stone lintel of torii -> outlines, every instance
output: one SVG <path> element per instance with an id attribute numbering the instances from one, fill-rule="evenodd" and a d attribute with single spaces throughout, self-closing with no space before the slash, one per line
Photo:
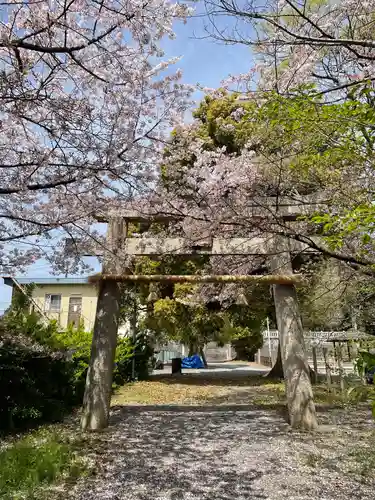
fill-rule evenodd
<path id="1" fill-rule="evenodd" d="M 201 241 L 197 240 L 193 242 L 186 238 L 153 238 L 149 237 L 145 238 L 126 238 L 122 245 L 122 252 L 126 255 L 142 256 L 185 255 L 208 255 L 217 256 L 221 255 L 246 256 L 264 256 L 269 255 L 271 235 L 261 237 L 237 238 L 213 238 L 210 242 L 205 239 Z M 297 241 L 289 240 L 289 251 L 293 253 L 312 252 L 311 248 L 306 244 Z"/>
<path id="2" fill-rule="evenodd" d="M 219 237 L 210 238 L 197 236 L 192 239 L 180 237 L 134 236 L 124 238 L 121 245 L 122 254 L 140 256 L 183 255 L 201 254 L 208 255 L 257 255 L 261 256 L 270 254 L 270 242 L 273 237 L 272 233 L 263 233 L 253 236 L 237 238 Z M 241 217 L 266 220 L 274 218 L 283 220 L 287 224 L 294 221 L 293 225 L 298 224 L 298 220 L 329 205 L 329 195 L 323 192 L 306 195 L 298 195 L 285 197 L 257 197 L 250 200 L 248 206 L 248 214 L 241 213 Z M 174 221 L 183 219 L 184 215 L 173 211 L 165 212 L 158 211 L 156 207 L 151 206 L 146 210 L 142 211 L 133 209 L 131 204 L 126 204 L 121 209 L 96 215 L 96 221 L 105 223 L 115 219 L 124 221 L 125 226 L 129 223 L 161 223 L 167 225 Z M 293 253 L 308 252 L 314 252 L 310 245 L 289 238 L 289 251 Z M 104 248 L 97 247 L 88 251 L 82 250 L 83 255 L 93 255 L 100 256 L 104 254 Z M 319 242 L 319 237 L 314 236 L 309 239 L 315 243 Z"/>
<path id="3" fill-rule="evenodd" d="M 241 210 L 241 217 L 266 219 L 274 216 L 282 219 L 286 221 L 292 221 L 312 213 L 330 205 L 330 199 L 329 194 L 322 192 L 305 195 L 285 196 L 275 197 L 277 196 L 254 197 L 250 199 L 247 207 Z M 101 212 L 96 215 L 97 222 L 107 222 L 114 217 L 122 217 L 125 221 L 134 223 L 141 222 L 154 222 L 167 223 L 172 221 L 181 220 L 189 215 L 173 209 L 173 206 L 164 211 L 152 206 L 142 210 L 136 209 L 130 202 L 117 210 L 111 210 L 107 212 Z"/>
<path id="4" fill-rule="evenodd" d="M 176 255 L 181 256 L 202 255 L 223 256 L 227 255 L 238 256 L 265 256 L 270 255 L 270 242 L 273 236 L 271 233 L 264 236 L 257 236 L 245 238 L 217 238 L 197 240 L 193 241 L 187 238 L 177 237 L 132 237 L 124 238 L 121 244 L 121 252 L 123 255 L 138 256 L 162 257 L 164 255 Z M 289 251 L 292 253 L 314 253 L 315 251 L 310 245 L 290 239 L 288 239 Z M 80 252 L 82 256 L 105 256 L 105 247 L 97 246 L 89 249 L 81 248 Z M 319 237 L 310 237 L 311 242 L 319 242 Z M 80 244 L 76 242 L 76 248 Z"/>

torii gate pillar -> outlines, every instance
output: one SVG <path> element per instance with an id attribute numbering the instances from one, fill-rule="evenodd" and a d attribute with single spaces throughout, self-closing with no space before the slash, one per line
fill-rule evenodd
<path id="1" fill-rule="evenodd" d="M 290 425 L 294 428 L 298 428 L 306 430 L 315 430 L 318 426 L 309 371 L 309 367 L 305 350 L 303 330 L 296 290 L 294 284 L 273 284 L 273 291 L 283 370 L 285 383 Z M 288 246 L 288 240 L 281 236 L 274 236 L 270 253 L 269 263 L 272 273 L 292 274 L 291 258 Z"/>
<path id="2" fill-rule="evenodd" d="M 99 286 L 99 291 L 92 343 L 89 368 L 87 374 L 81 421 L 81 426 L 83 430 L 97 431 L 108 426 L 110 403 L 112 392 L 113 369 L 117 344 L 117 338 L 119 322 L 121 293 L 119 284 L 115 281 L 103 281 Z M 124 221 L 121 217 L 110 221 L 107 233 L 107 246 L 111 254 L 105 259 L 102 271 L 112 273 L 123 271 L 117 268 L 118 264 L 116 254 L 120 249 L 125 236 Z"/>

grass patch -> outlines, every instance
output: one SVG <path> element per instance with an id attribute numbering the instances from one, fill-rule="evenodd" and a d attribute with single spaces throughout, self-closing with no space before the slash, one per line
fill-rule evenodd
<path id="1" fill-rule="evenodd" d="M 238 377 L 230 378 L 208 377 L 184 375 L 179 377 L 162 377 L 147 381 L 128 384 L 118 389 L 112 399 L 112 405 L 174 405 L 235 404 L 264 404 L 284 402 L 284 387 L 283 383 L 278 383 L 257 377 Z"/>
<path id="2" fill-rule="evenodd" d="M 340 388 L 333 386 L 329 391 L 328 386 L 324 385 L 314 385 L 313 388 L 314 400 L 316 404 L 325 404 L 339 406 L 343 405 L 346 401 L 346 393 L 342 393 Z"/>
<path id="3" fill-rule="evenodd" d="M 356 476 L 361 476 L 366 480 L 375 478 L 375 432 L 360 434 L 360 440 L 354 445 L 348 442 L 343 447 L 342 443 L 336 450 L 337 453 L 326 457 L 326 450 L 322 449 L 322 453 L 310 453 L 303 456 L 303 463 L 311 468 L 318 468 L 339 472 L 342 474 L 348 474 Z M 329 451 L 335 451 L 334 448 Z"/>
<path id="4" fill-rule="evenodd" d="M 285 387 L 283 383 L 273 383 L 271 384 L 263 385 L 257 388 L 255 392 L 251 402 L 259 406 L 266 406 L 276 404 L 286 404 Z"/>
<path id="5" fill-rule="evenodd" d="M 5 444 L 0 452 L 0 498 L 4 500 L 39 499 L 43 497 L 42 488 L 60 481 L 74 479 L 81 475 L 86 473 L 87 469 L 85 462 L 79 455 L 77 451 L 80 443 L 78 438 L 71 437 L 60 429 L 42 429 L 35 432 L 18 440 Z"/>
<path id="6" fill-rule="evenodd" d="M 213 394 L 212 387 L 207 385 L 201 386 L 194 385 L 194 386 L 184 384 L 184 383 L 170 385 L 162 382 L 136 382 L 122 387 L 117 390 L 112 399 L 112 405 L 139 404 L 143 405 L 170 404 L 196 404 L 201 403 L 211 398 Z M 216 390 L 216 393 L 221 391 Z"/>
<path id="7" fill-rule="evenodd" d="M 285 386 L 284 383 L 274 383 L 260 386 L 256 388 L 256 392 L 252 401 L 259 406 L 265 406 L 275 404 L 286 404 Z M 347 402 L 347 394 L 341 392 L 340 388 L 333 386 L 330 391 L 327 386 L 322 384 L 317 385 L 313 385 L 314 403 L 322 407 L 326 406 L 343 407 Z"/>
<path id="8" fill-rule="evenodd" d="M 309 453 L 311 454 L 306 455 L 305 460 L 306 465 L 312 468 L 316 468 L 317 467 L 322 463 L 322 459 L 321 456 L 314 453 Z"/>
<path id="9" fill-rule="evenodd" d="M 245 404 L 268 408 L 277 405 L 286 405 L 285 387 L 284 382 L 277 382 L 263 377 L 251 376 L 236 377 L 198 376 L 188 374 L 175 377 L 169 376 L 156 377 L 149 381 L 137 382 L 120 387 L 115 393 L 112 399 L 112 405 L 190 405 Z M 332 386 L 330 391 L 325 384 L 318 384 L 313 386 L 314 398 L 315 403 L 322 407 L 334 407 L 341 408 L 348 404 L 347 392 L 342 393 L 339 387 Z"/>

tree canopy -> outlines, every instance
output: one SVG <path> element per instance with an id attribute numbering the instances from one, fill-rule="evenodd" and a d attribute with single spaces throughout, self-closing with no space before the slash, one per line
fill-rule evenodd
<path id="1" fill-rule="evenodd" d="M 305 242 L 322 256 L 311 260 L 311 256 L 294 256 L 296 269 L 304 268 L 310 278 L 306 293 L 299 291 L 306 326 L 313 328 L 346 328 L 352 325 L 353 309 L 349 302 L 356 302 L 355 311 L 359 311 L 363 288 L 372 287 L 374 255 L 371 233 L 372 229 L 372 178 L 368 176 L 372 152 L 373 130 L 373 91 L 368 87 L 352 92 L 349 100 L 336 103 L 327 103 L 319 96 L 313 95 L 314 87 L 304 86 L 293 96 L 283 96 L 275 92 L 269 92 L 253 98 L 222 90 L 205 97 L 194 113 L 194 123 L 176 128 L 165 151 L 161 171 L 162 192 L 167 191 L 169 207 L 185 215 L 185 219 L 173 227 L 174 234 L 191 236 L 195 234 L 242 236 L 251 236 L 266 232 L 286 235 L 293 239 Z M 266 196 L 286 196 L 303 202 L 304 197 L 324 192 L 326 204 L 305 217 L 301 217 L 290 225 L 266 206 Z M 204 265 L 204 270 L 227 271 L 237 273 L 265 271 L 265 258 L 257 256 L 234 257 L 210 257 Z M 195 297 L 220 296 L 221 301 L 228 297 L 234 297 L 238 290 L 212 287 L 208 296 L 207 287 L 203 287 L 203 292 L 195 291 Z M 255 200 L 268 215 L 267 219 L 249 217 L 249 206 Z M 336 265 L 331 262 L 330 257 L 337 261 Z"/>
<path id="2" fill-rule="evenodd" d="M 189 11 L 184 5 L 153 0 L 146 5 L 142 2 L 83 1 L 57 2 L 50 0 L 20 3 L 11 1 L 2 3 L 2 19 L 0 25 L 0 55 L 2 68 L 0 78 L 1 123 L 0 172 L 0 272 L 19 269 L 40 257 L 48 258 L 60 270 L 80 261 L 76 252 L 66 252 L 62 237 L 83 238 L 99 236 L 94 229 L 95 217 L 104 209 L 116 206 L 145 185 L 152 175 L 170 127 L 176 126 L 188 105 L 191 87 L 181 84 L 179 71 L 164 73 L 176 60 L 165 60 L 159 43 L 164 36 L 173 37 L 172 20 L 186 17 Z M 52 249 L 49 240 L 53 237 L 57 240 Z"/>

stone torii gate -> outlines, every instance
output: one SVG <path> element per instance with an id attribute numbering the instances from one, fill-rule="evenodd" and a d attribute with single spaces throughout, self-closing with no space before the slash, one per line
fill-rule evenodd
<path id="1" fill-rule="evenodd" d="M 290 423 L 292 427 L 312 430 L 317 428 L 317 422 L 308 363 L 305 352 L 302 323 L 297 300 L 295 285 L 301 281 L 301 277 L 292 273 L 291 252 L 309 251 L 307 246 L 280 235 L 268 234 L 252 238 L 218 238 L 197 240 L 193 242 L 185 238 L 136 238 L 128 237 L 128 222 L 169 222 L 182 217 L 173 215 L 153 214 L 147 215 L 128 210 L 119 215 L 98 217 L 99 222 L 108 222 L 107 247 L 113 257 L 104 261 L 102 273 L 91 278 L 99 284 L 99 291 L 89 370 L 88 370 L 81 423 L 83 430 L 99 430 L 105 428 L 108 424 L 112 383 L 112 374 L 116 347 L 119 316 L 120 292 L 119 282 L 181 282 L 204 283 L 210 282 L 239 283 L 258 281 L 272 284 L 285 382 Z M 258 276 L 254 275 L 240 276 L 231 275 L 213 276 L 170 276 L 134 275 L 124 274 L 120 260 L 115 257 L 120 251 L 122 255 L 159 257 L 163 255 L 263 255 L 267 258 L 270 275 Z M 316 209 L 317 202 L 304 202 L 299 205 L 288 201 L 281 205 L 278 199 L 278 217 L 285 221 L 295 220 L 301 215 Z"/>

